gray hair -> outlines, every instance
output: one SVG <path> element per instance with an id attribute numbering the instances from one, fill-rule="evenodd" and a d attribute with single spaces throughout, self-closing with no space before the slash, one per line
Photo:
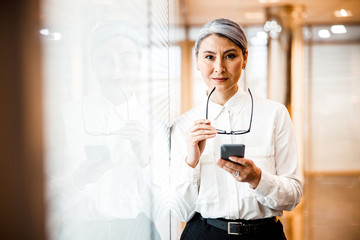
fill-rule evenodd
<path id="1" fill-rule="evenodd" d="M 138 56 L 141 57 L 141 44 L 139 40 L 141 36 L 134 29 L 134 27 L 124 22 L 117 20 L 113 20 L 109 21 L 106 21 L 98 24 L 95 28 L 91 35 L 90 50 L 92 56 L 96 49 L 107 41 L 107 40 L 121 36 L 125 37 L 132 41 L 136 45 Z"/>
<path id="2" fill-rule="evenodd" d="M 228 19 L 224 19 L 222 18 L 220 19 L 216 19 L 209 22 L 203 26 L 199 33 L 195 44 L 195 48 L 196 56 L 198 56 L 198 52 L 202 41 L 203 40 L 209 36 L 214 34 L 228 39 L 235 43 L 238 47 L 239 46 L 242 51 L 243 55 L 245 55 L 247 48 L 247 40 L 244 32 L 242 28 L 236 23 Z"/>

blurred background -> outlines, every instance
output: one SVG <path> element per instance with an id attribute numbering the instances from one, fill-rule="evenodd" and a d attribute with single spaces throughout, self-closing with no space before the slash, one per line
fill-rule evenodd
<path id="1" fill-rule="evenodd" d="M 229 18 L 240 24 L 248 37 L 249 60 L 241 81 L 241 87 L 249 87 L 255 95 L 279 101 L 288 107 L 295 127 L 304 181 L 304 193 L 301 203 L 291 212 L 285 212 L 281 218 L 288 240 L 360 239 L 360 0 L 221 0 L 135 0 L 131 1 L 119 0 L 16 0 L 2 4 L 0 12 L 0 92 L 1 125 L 0 146 L 0 210 L 1 214 L 0 239 L 136 239 L 127 232 L 139 231 L 125 227 L 133 221 L 145 221 L 147 225 L 140 230 L 140 239 L 179 239 L 183 224 L 172 217 L 167 205 L 168 192 L 169 138 L 171 124 L 183 113 L 199 103 L 205 87 L 196 68 L 193 48 L 197 33 L 203 24 L 215 18 Z M 139 155 L 144 156 L 142 162 L 135 158 Z"/>

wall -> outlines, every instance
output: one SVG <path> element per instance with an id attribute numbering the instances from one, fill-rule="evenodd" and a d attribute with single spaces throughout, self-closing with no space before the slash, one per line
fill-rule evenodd
<path id="1" fill-rule="evenodd" d="M 43 173 L 43 156 L 42 119 L 41 96 L 40 55 L 39 37 L 37 33 L 39 23 L 38 16 L 39 1 L 13 1 L 2 3 L 0 11 L 0 30 L 1 34 L 0 43 L 0 104 L 1 114 L 0 121 L 1 125 L 0 144 L 0 210 L 1 214 L 0 221 L 0 239 L 45 239 L 44 228 Z"/>
<path id="2" fill-rule="evenodd" d="M 340 40 L 333 41 L 317 41 L 311 42 L 307 49 L 307 69 L 308 73 L 307 104 L 308 108 L 307 113 L 307 128 L 305 129 L 307 134 L 307 157 L 305 171 L 311 173 L 331 173 L 336 174 L 343 173 L 347 174 L 360 172 L 360 164 L 358 160 L 360 156 L 360 151 L 357 146 L 360 141 L 360 103 L 359 99 L 360 85 L 359 73 L 360 55 L 360 45 L 358 41 Z M 358 26 L 346 26 L 351 37 L 352 31 L 358 32 Z"/>

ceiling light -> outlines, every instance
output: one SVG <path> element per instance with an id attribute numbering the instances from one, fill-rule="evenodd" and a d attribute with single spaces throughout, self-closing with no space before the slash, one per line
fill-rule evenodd
<path id="1" fill-rule="evenodd" d="M 327 29 L 323 29 L 318 31 L 318 36 L 321 38 L 328 38 L 332 35 L 330 33 Z"/>
<path id="2" fill-rule="evenodd" d="M 49 29 L 41 29 L 40 32 L 41 35 L 48 36 L 49 34 Z"/>
<path id="3" fill-rule="evenodd" d="M 52 40 L 58 41 L 62 39 L 62 34 L 58 32 L 53 32 L 48 29 L 44 28 L 39 31 L 41 35 L 42 35 L 47 38 L 47 39 Z"/>
<path id="4" fill-rule="evenodd" d="M 58 41 L 62 39 L 62 37 L 61 33 L 55 32 L 51 35 L 53 36 L 53 40 Z"/>
<path id="5" fill-rule="evenodd" d="M 340 11 L 340 15 L 344 17 L 347 17 L 348 15 L 348 14 L 345 9 L 341 9 Z"/>
<path id="6" fill-rule="evenodd" d="M 347 32 L 347 31 L 344 25 L 335 25 L 331 26 L 331 32 L 335 34 L 342 34 Z"/>
<path id="7" fill-rule="evenodd" d="M 334 11 L 334 15 L 337 17 L 351 17 L 353 15 L 351 11 L 349 10 L 342 9 Z"/>
<path id="8" fill-rule="evenodd" d="M 270 37 L 275 38 L 277 38 L 279 34 L 282 30 L 282 27 L 276 22 L 278 21 L 273 20 L 271 21 L 267 21 L 264 26 L 264 30 L 267 32 L 269 32 Z"/>

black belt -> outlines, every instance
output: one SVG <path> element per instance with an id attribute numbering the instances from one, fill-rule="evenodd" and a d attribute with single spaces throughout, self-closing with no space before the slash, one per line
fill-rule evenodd
<path id="1" fill-rule="evenodd" d="M 220 219 L 204 218 L 198 213 L 197 213 L 200 219 L 206 223 L 214 227 L 227 231 L 228 234 L 235 235 L 246 235 L 259 233 L 264 231 L 268 229 L 272 226 L 277 222 L 277 218 L 275 217 L 253 220 L 234 220 Z"/>

